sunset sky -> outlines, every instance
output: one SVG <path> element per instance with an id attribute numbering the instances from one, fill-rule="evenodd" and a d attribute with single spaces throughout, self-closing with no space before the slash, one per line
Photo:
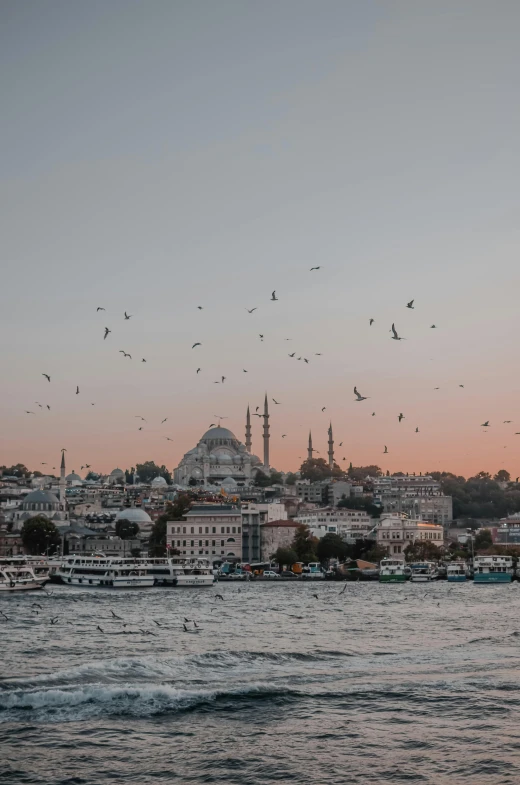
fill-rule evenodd
<path id="1" fill-rule="evenodd" d="M 283 471 L 298 469 L 311 428 L 315 447 L 325 456 L 328 424 L 332 421 L 339 465 L 377 463 L 386 471 L 450 470 L 468 476 L 480 470 L 520 472 L 519 254 L 520 110 L 518 101 L 520 4 L 514 0 L 262 0 L 88 0 L 2 0 L 0 34 L 0 80 L 2 99 L 0 290 L 1 347 L 0 464 L 24 463 L 32 469 L 59 467 L 60 447 L 66 447 L 69 471 L 87 463 L 102 472 L 152 459 L 173 469 L 219 414 L 230 418 L 222 422 L 243 441 L 246 406 L 260 406 L 267 390 L 271 411 L 271 465 Z M 262 455 L 260 420 L 253 418 L 253 452 Z M 391 341 L 392 321 L 405 340 Z M 355 402 L 353 385 L 370 400 Z"/>

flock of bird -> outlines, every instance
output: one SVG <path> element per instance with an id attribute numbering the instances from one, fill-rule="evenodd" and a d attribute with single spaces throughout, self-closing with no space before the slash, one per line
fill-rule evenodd
<path id="1" fill-rule="evenodd" d="M 357 386 L 353 386 L 354 402 L 362 403 L 371 399 L 370 395 L 361 394 Z M 398 341 L 407 340 L 399 332 L 394 321 L 389 330 L 391 340 Z M 301 361 L 306 364 L 310 363 L 310 358 L 302 355 L 295 351 L 288 353 L 288 357 L 297 361 Z M 124 360 L 133 360 L 133 354 L 125 349 L 118 349 L 117 353 L 122 354 Z M 102 340 L 107 341 L 112 334 L 112 329 L 105 325 Z M 228 377 L 223 374 L 212 383 L 223 385 L 228 381 Z M 405 303 L 406 310 L 415 310 L 415 298 Z M 203 340 L 197 340 L 190 346 L 193 351 L 203 346 Z M 52 381 L 51 374 L 43 371 L 41 375 L 49 385 Z M 124 322 L 129 321 L 134 316 L 125 310 L 122 316 Z M 37 401 L 36 405 L 41 409 L 51 410 L 50 403 L 43 404 Z M 248 314 L 252 315 L 259 310 L 258 305 L 250 308 L 245 308 Z M 279 302 L 276 290 L 272 290 L 270 302 Z M 404 412 L 400 412 L 395 414 L 399 423 L 406 419 Z M 487 420 L 480 425 L 485 430 L 491 427 L 491 421 Z M 201 366 L 195 368 L 195 376 L 199 376 L 203 370 Z M 376 318 L 370 317 L 368 321 L 370 328 L 375 324 Z M 103 306 L 97 306 L 96 313 L 107 312 Z M 80 385 L 75 385 L 75 395 L 80 396 Z M 321 266 L 310 267 L 310 272 L 320 271 Z M 161 437 L 170 442 L 174 441 L 173 437 L 164 435 Z M 140 424 L 137 429 L 138 433 L 146 429 L 144 425 Z M 272 402 L 278 406 L 283 403 L 273 397 Z M 25 410 L 27 415 L 36 415 L 34 410 Z M 389 453 L 388 445 L 384 445 L 383 455 Z M 313 352 L 313 356 L 322 357 L 323 352 Z M 421 434 L 419 426 L 415 426 L 414 433 Z M 264 341 L 264 333 L 258 333 L 260 341 Z M 327 412 L 327 406 L 321 406 L 321 413 Z M 202 304 L 195 307 L 200 311 L 205 310 Z M 262 413 L 258 413 L 258 406 L 254 416 L 262 417 Z M 146 419 L 136 415 L 143 423 L 147 423 Z M 139 362 L 146 363 L 147 359 L 143 356 Z M 242 367 L 242 373 L 249 373 L 248 369 Z M 165 418 L 161 420 L 161 427 L 169 418 Z M 465 384 L 458 384 L 458 388 L 465 389 Z M 436 324 L 431 324 L 430 329 L 437 329 Z M 505 420 L 503 424 L 510 424 L 511 420 Z M 218 423 L 211 423 L 210 428 L 215 427 Z M 370 416 L 375 417 L 377 412 L 373 411 Z M 283 433 L 281 438 L 285 439 L 288 434 Z M 90 402 L 90 406 L 96 406 L 95 402 Z M 293 338 L 285 338 L 285 341 L 291 341 Z M 433 389 L 440 390 L 440 386 Z M 520 435 L 519 431 L 514 435 Z"/>

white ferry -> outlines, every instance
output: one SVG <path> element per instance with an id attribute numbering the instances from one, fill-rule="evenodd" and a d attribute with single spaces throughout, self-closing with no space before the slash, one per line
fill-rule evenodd
<path id="1" fill-rule="evenodd" d="M 74 556 L 66 559 L 58 569 L 56 573 L 64 584 L 75 586 L 113 588 L 148 588 L 154 586 L 154 578 L 148 575 L 144 565 L 138 565 L 135 561 L 116 558 L 88 557 L 83 556 Z"/>
<path id="2" fill-rule="evenodd" d="M 156 585 L 183 587 L 208 587 L 214 584 L 215 578 L 212 566 L 207 559 L 199 558 L 187 559 L 170 557 L 160 558 L 138 559 L 132 562 L 145 570 L 147 575 L 153 578 Z"/>
<path id="3" fill-rule="evenodd" d="M 456 562 L 450 562 L 447 566 L 447 578 L 448 582 L 465 582 L 468 577 L 469 571 L 466 563 L 461 561 Z"/>
<path id="4" fill-rule="evenodd" d="M 35 580 L 43 586 L 46 583 L 50 580 L 49 575 L 49 567 L 46 559 L 38 556 L 33 556 L 19 555 L 8 557 L 0 557 L 0 570 L 6 567 L 16 570 L 23 568 L 29 569 L 32 573 Z"/>
<path id="5" fill-rule="evenodd" d="M 474 575 L 474 584 L 495 583 L 511 583 L 513 575 L 513 562 L 511 556 L 491 555 L 475 556 L 473 563 Z"/>
<path id="6" fill-rule="evenodd" d="M 37 579 L 32 569 L 28 566 L 15 567 L 7 565 L 0 565 L 0 592 L 13 592 L 38 590 L 43 588 L 43 582 Z"/>
<path id="7" fill-rule="evenodd" d="M 410 576 L 410 569 L 403 561 L 395 559 L 384 559 L 380 562 L 379 579 L 380 582 L 404 582 L 408 580 Z"/>
<path id="8" fill-rule="evenodd" d="M 438 570 L 436 564 L 432 562 L 411 563 L 411 582 L 425 582 L 435 580 L 439 578 Z"/>

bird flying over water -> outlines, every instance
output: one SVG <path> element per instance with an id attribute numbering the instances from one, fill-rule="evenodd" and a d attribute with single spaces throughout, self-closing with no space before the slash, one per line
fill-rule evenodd
<path id="1" fill-rule="evenodd" d="M 104 341 L 107 337 L 110 332 L 111 334 L 111 330 L 107 327 L 105 327 Z"/>
<path id="2" fill-rule="evenodd" d="M 386 445 L 384 447 L 384 453 L 382 454 L 388 454 L 388 449 Z"/>
<path id="3" fill-rule="evenodd" d="M 96 312 L 103 311 L 105 311 L 105 308 L 101 307 L 97 307 Z"/>
<path id="4" fill-rule="evenodd" d="M 192 349 L 198 346 L 201 346 L 202 345 L 201 342 L 197 342 L 192 345 Z"/>
<path id="5" fill-rule="evenodd" d="M 50 375 L 49 375 L 45 373 L 41 374 L 48 380 L 49 383 L 51 380 L 51 379 Z"/>
<path id="6" fill-rule="evenodd" d="M 250 314 L 254 312 L 256 309 L 257 311 L 257 307 L 255 307 L 251 309 L 247 309 L 246 307 L 246 311 Z"/>
<path id="7" fill-rule="evenodd" d="M 489 421 L 485 421 L 482 425 L 481 423 L 481 427 L 489 427 Z"/>
<path id="8" fill-rule="evenodd" d="M 311 268 L 310 267 L 310 271 L 322 269 L 321 268 L 320 266 L 316 266 Z"/>
<path id="9" fill-rule="evenodd" d="M 276 296 L 276 292 L 275 289 L 272 293 L 271 298 L 272 301 L 275 301 L 279 299 Z"/>
<path id="10" fill-rule="evenodd" d="M 372 318 L 370 318 L 369 322 L 369 326 L 373 326 L 371 325 L 373 324 L 375 320 Z"/>
<path id="11" fill-rule="evenodd" d="M 358 397 L 356 398 L 357 402 L 369 399 L 366 397 L 361 395 L 358 391 L 356 385 L 354 388 L 354 394 Z"/>
<path id="12" fill-rule="evenodd" d="M 392 334 L 393 332 L 392 339 L 397 340 L 402 340 L 402 339 L 398 334 L 395 328 L 395 324 L 393 323 L 391 328 Z"/>
<path id="13" fill-rule="evenodd" d="M 402 419 L 404 419 L 404 417 L 403 413 L 400 413 L 398 417 L 399 422 L 401 422 Z"/>
<path id="14" fill-rule="evenodd" d="M 272 397 L 273 402 L 277 405 L 281 404 L 280 403 L 280 402 L 277 401 L 273 398 Z"/>
<path id="15" fill-rule="evenodd" d="M 409 301 L 406 306 L 409 309 L 414 309 L 414 304 L 413 306 L 414 300 Z"/>
<path id="16" fill-rule="evenodd" d="M 125 320 L 129 320 L 130 319 L 132 315 L 128 315 L 125 310 L 124 315 Z"/>
<path id="17" fill-rule="evenodd" d="M 76 387 L 76 393 L 74 394 L 78 395 L 80 391 L 79 390 L 79 386 Z"/>

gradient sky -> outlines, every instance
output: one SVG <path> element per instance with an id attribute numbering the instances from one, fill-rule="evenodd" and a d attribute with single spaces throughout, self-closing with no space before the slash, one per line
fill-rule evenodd
<path id="1" fill-rule="evenodd" d="M 3 0 L 0 5 L 0 82 L 2 114 L 0 241 L 0 317 L 1 321 L 0 463 L 58 466 L 60 447 L 67 447 L 68 469 L 88 463 L 101 472 L 151 459 L 173 468 L 218 415 L 243 440 L 246 405 L 261 405 L 265 391 L 282 405 L 271 405 L 271 464 L 284 471 L 298 468 L 311 427 L 315 446 L 325 456 L 328 422 L 332 419 L 339 459 L 401 471 L 451 470 L 465 475 L 504 467 L 520 475 L 520 372 L 518 349 L 520 111 L 518 101 L 520 4 L 515 0 L 275 0 L 88 0 Z M 254 418 L 253 449 L 261 456 L 260 422 Z M 393 321 L 405 341 L 389 340 Z M 371 400 L 355 403 L 353 385 Z M 311 360 L 308 365 L 287 357 L 292 351 Z M 103 342 L 104 326 L 113 331 Z"/>

